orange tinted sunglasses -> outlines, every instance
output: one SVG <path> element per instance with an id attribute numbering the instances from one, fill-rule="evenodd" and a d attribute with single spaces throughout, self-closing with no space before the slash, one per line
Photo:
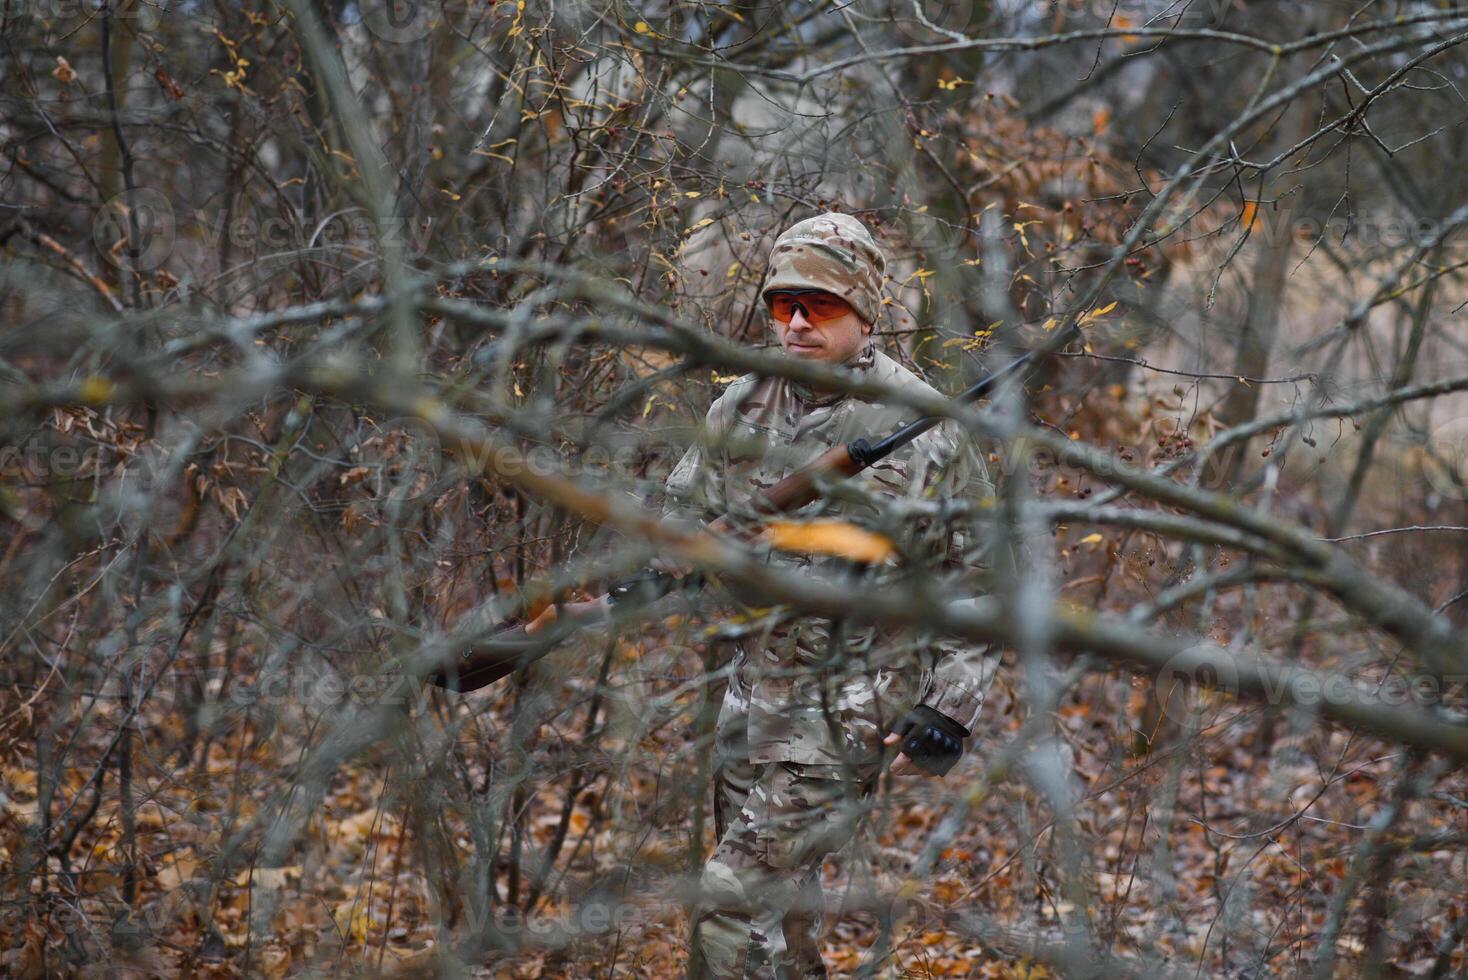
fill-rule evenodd
<path id="1" fill-rule="evenodd" d="M 843 299 L 827 292 L 816 290 L 802 291 L 781 291 L 769 293 L 765 298 L 771 315 L 779 323 L 790 323 L 796 309 L 800 309 L 807 320 L 813 324 L 833 320 L 853 311 L 851 306 Z"/>

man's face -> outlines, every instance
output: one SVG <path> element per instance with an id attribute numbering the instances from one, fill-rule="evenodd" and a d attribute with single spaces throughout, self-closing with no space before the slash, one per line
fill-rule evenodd
<path id="1" fill-rule="evenodd" d="M 832 294 L 817 290 L 771 292 L 766 298 L 771 315 L 773 328 L 782 347 L 787 353 L 800 358 L 835 364 L 846 362 L 862 348 L 870 328 L 844 300 Z"/>

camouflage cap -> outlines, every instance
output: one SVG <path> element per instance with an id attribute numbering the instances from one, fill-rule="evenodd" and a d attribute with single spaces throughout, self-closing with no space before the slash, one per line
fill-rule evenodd
<path id="1" fill-rule="evenodd" d="M 834 212 L 827 212 L 794 224 L 777 238 L 770 257 L 768 274 L 761 295 L 777 290 L 818 289 L 844 298 L 865 322 L 874 324 L 881 307 L 881 289 L 886 263 L 885 257 L 864 224 L 852 216 Z"/>

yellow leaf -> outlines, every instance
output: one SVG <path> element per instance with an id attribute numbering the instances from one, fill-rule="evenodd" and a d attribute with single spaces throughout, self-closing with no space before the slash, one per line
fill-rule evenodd
<path id="1" fill-rule="evenodd" d="M 337 837 L 348 842 L 360 842 L 365 840 L 382 818 L 378 810 L 370 808 L 342 820 L 336 824 L 334 830 Z"/>
<path id="2" fill-rule="evenodd" d="M 238 873 L 233 880 L 237 887 L 252 887 L 274 890 L 284 887 L 292 878 L 299 879 L 303 869 L 300 864 L 282 867 L 272 868 L 259 867 L 247 868 Z"/>
<path id="3" fill-rule="evenodd" d="M 645 21 L 638 21 L 634 27 L 635 31 L 640 34 L 647 34 L 651 32 L 650 26 Z"/>
<path id="4" fill-rule="evenodd" d="M 1091 317 L 1100 317 L 1110 312 L 1118 305 L 1118 301 L 1114 301 L 1109 304 L 1092 310 L 1089 315 Z"/>
<path id="5" fill-rule="evenodd" d="M 79 400 L 85 404 L 99 405 L 106 401 L 111 395 L 113 388 L 111 382 L 104 378 L 93 376 L 86 379 L 81 386 L 78 394 Z"/>
<path id="6" fill-rule="evenodd" d="M 7 766 L 0 769 L 0 777 L 7 786 L 8 794 L 24 794 L 29 795 L 35 792 L 37 784 L 37 773 L 33 770 Z"/>
<path id="7" fill-rule="evenodd" d="M 1240 216 L 1240 224 L 1243 229 L 1247 230 L 1251 230 L 1255 223 L 1257 216 L 1257 203 L 1253 201 L 1245 201 Z"/>
<path id="8" fill-rule="evenodd" d="M 333 906 L 332 915 L 341 933 L 351 941 L 360 943 L 365 942 L 370 925 L 369 911 L 365 902 L 358 897 L 340 902 Z"/>
<path id="9" fill-rule="evenodd" d="M 1081 539 L 1080 544 L 1094 544 L 1099 543 L 1103 540 L 1103 536 L 1099 533 L 1092 533 Z"/>
<path id="10" fill-rule="evenodd" d="M 773 522 L 766 527 L 763 537 L 776 549 L 834 556 L 866 563 L 875 563 L 887 559 L 895 550 L 891 542 L 883 536 L 842 521 L 825 520 L 805 523 L 785 522 Z"/>
<path id="11" fill-rule="evenodd" d="M 285 976 L 289 970 L 291 959 L 291 952 L 288 948 L 275 944 L 270 944 L 261 951 L 261 971 L 268 980 L 279 980 Z"/>
<path id="12" fill-rule="evenodd" d="M 202 866 L 200 862 L 182 854 L 174 855 L 172 861 L 159 868 L 156 880 L 164 892 L 170 892 L 182 887 L 194 878 L 196 871 Z"/>

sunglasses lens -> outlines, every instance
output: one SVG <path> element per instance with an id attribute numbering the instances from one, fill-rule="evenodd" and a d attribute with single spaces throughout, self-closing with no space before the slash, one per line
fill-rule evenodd
<path id="1" fill-rule="evenodd" d="M 851 309 L 844 300 L 829 294 L 816 294 L 806 298 L 806 308 L 813 323 L 839 318 Z"/>
<path id="2" fill-rule="evenodd" d="M 767 296 L 771 315 L 777 322 L 788 323 L 792 319 L 795 309 L 799 308 L 807 319 L 814 324 L 838 318 L 851 311 L 850 306 L 843 300 L 833 295 L 825 293 L 812 293 L 798 294 L 774 293 Z"/>

